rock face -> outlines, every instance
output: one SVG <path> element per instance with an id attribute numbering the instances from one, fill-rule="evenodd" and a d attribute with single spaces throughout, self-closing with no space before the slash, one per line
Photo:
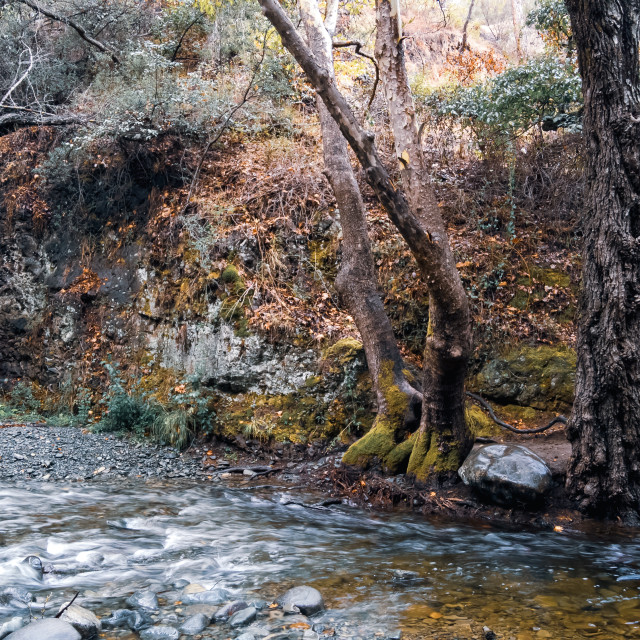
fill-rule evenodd
<path id="1" fill-rule="evenodd" d="M 474 450 L 467 458 L 458 472 L 464 483 L 485 494 L 498 503 L 510 505 L 517 501 L 534 502 L 542 498 L 551 489 L 552 479 L 551 472 L 543 460 L 523 446 L 494 444 L 484 446 Z"/>
<path id="2" fill-rule="evenodd" d="M 68 623 L 58 619 L 52 618 L 37 620 L 31 623 L 19 630 L 14 632 L 7 636 L 7 640 L 81 640 L 81 636 L 76 629 Z"/>
<path id="3" fill-rule="evenodd" d="M 576 356 L 574 352 L 565 348 L 560 349 L 548 346 L 539 347 L 521 347 L 489 362 L 484 366 L 475 381 L 475 386 L 482 395 L 501 404 L 527 406 L 542 410 L 565 410 L 572 404 L 573 398 Z"/>
<path id="4" fill-rule="evenodd" d="M 78 605 L 72 604 L 61 614 L 60 619 L 72 625 L 80 634 L 83 640 L 90 640 L 97 637 L 102 628 L 101 622 L 93 612 Z"/>
<path id="5" fill-rule="evenodd" d="M 291 589 L 282 596 L 278 598 L 276 602 L 286 611 L 295 612 L 295 608 L 305 615 L 309 616 L 324 610 L 324 603 L 323 598 L 319 591 L 312 587 L 306 586 L 299 586 Z"/>

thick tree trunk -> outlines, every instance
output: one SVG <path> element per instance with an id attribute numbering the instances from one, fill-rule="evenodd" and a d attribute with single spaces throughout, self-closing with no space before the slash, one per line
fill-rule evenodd
<path id="1" fill-rule="evenodd" d="M 424 357 L 423 410 L 420 428 L 410 459 L 408 471 L 421 480 L 432 474 L 443 475 L 455 472 L 471 447 L 472 441 L 466 425 L 464 385 L 471 348 L 471 330 L 468 300 L 457 271 L 444 224 L 427 171 L 419 138 L 414 106 L 405 63 L 397 0 L 377 0 L 377 21 L 376 54 L 394 136 L 396 154 L 400 163 L 402 184 L 412 211 L 433 240 L 434 252 L 433 260 L 442 272 L 441 280 L 446 283 L 446 295 L 441 291 L 430 270 L 421 270 L 430 294 L 429 325 Z"/>
<path id="2" fill-rule="evenodd" d="M 346 140 L 319 96 L 317 100 L 322 133 L 325 169 L 338 206 L 343 233 L 342 250 L 342 263 L 335 284 L 360 332 L 377 400 L 377 417 L 373 427 L 361 442 L 360 464 L 368 464 L 377 460 L 391 472 L 404 471 L 400 466 L 403 461 L 389 455 L 404 438 L 408 430 L 416 428 L 420 416 L 422 396 L 410 382 L 377 286 L 377 280 L 368 232 L 364 203 L 349 158 Z M 334 12 L 328 12 L 328 26 L 323 24 L 316 0 L 300 0 L 300 10 L 310 47 L 317 62 L 333 77 L 332 43 L 329 31 L 335 23 Z M 367 446 L 375 440 L 380 446 Z"/>
<path id="3" fill-rule="evenodd" d="M 393 222 L 409 245 L 430 294 L 430 325 L 426 351 L 424 400 L 420 431 L 414 440 L 412 470 L 421 480 L 433 472 L 447 474 L 455 471 L 472 444 L 464 422 L 463 380 L 470 351 L 470 330 L 468 305 L 435 201 L 428 208 L 415 193 L 410 195 L 418 203 L 416 212 L 412 209 L 404 192 L 393 185 L 375 147 L 373 135 L 364 131 L 336 86 L 334 80 L 318 63 L 297 32 L 277 0 L 259 0 L 265 15 L 278 32 L 285 46 L 299 63 L 364 168 L 367 179 Z M 408 167 L 407 179 L 411 185 L 418 184 L 412 177 L 413 169 L 422 170 L 422 165 L 412 165 L 418 158 L 409 156 L 411 148 L 398 155 Z M 345 461 L 353 462 L 359 459 L 357 442 L 346 454 Z M 388 396 L 394 412 L 399 404 L 396 391 L 392 389 Z M 394 55 L 402 55 L 399 41 Z M 395 13 L 396 29 L 399 16 Z M 398 447 L 403 455 L 406 448 Z"/>
<path id="4" fill-rule="evenodd" d="M 577 347 L 576 399 L 568 431 L 573 450 L 567 482 L 568 488 L 583 510 L 599 516 L 619 516 L 637 523 L 640 506 L 640 86 L 638 57 L 640 18 L 640 0 L 567 0 L 579 58 L 585 104 L 583 124 L 587 151 L 587 189 L 584 222 L 584 260 Z"/>

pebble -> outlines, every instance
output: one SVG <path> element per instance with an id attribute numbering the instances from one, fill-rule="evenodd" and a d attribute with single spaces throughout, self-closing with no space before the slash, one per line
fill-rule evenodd
<path id="1" fill-rule="evenodd" d="M 130 607 L 139 608 L 150 610 L 159 610 L 157 595 L 151 591 L 136 591 L 125 601 Z"/>
<path id="2" fill-rule="evenodd" d="M 196 614 L 186 619 L 183 624 L 179 627 L 179 631 L 183 634 L 190 635 L 196 635 L 203 631 L 209 624 L 209 617 L 202 613 L 200 614 Z"/>
<path id="3" fill-rule="evenodd" d="M 257 615 L 257 611 L 254 607 L 250 606 L 240 610 L 233 614 L 229 619 L 228 624 L 233 628 L 244 626 L 254 621 Z"/>
<path id="4" fill-rule="evenodd" d="M 141 640 L 179 640 L 180 633 L 176 628 L 163 625 L 151 627 L 141 632 L 140 637 Z"/>

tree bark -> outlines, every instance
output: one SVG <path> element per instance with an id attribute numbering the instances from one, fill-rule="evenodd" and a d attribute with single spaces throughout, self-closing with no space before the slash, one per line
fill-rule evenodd
<path id="1" fill-rule="evenodd" d="M 473 9 L 475 4 L 475 0 L 471 0 L 469 6 L 468 12 L 463 26 L 463 34 L 461 43 L 460 47 L 460 51 L 463 52 L 468 48 L 468 28 L 472 15 Z"/>
<path id="2" fill-rule="evenodd" d="M 325 169 L 338 206 L 343 233 L 342 248 L 342 264 L 335 283 L 337 289 L 354 320 L 362 338 L 369 370 L 372 377 L 377 403 L 377 417 L 370 434 L 379 435 L 385 442 L 360 463 L 367 464 L 377 459 L 384 467 L 393 472 L 404 471 L 402 464 L 407 462 L 390 455 L 408 431 L 416 428 L 419 420 L 422 396 L 410 383 L 392 328 L 377 287 L 377 280 L 368 232 L 365 208 L 357 181 L 350 162 L 346 140 L 319 96 L 317 102 L 322 134 Z M 327 28 L 323 23 L 316 0 L 300 0 L 299 6 L 310 48 L 317 62 L 334 79 L 332 42 L 329 30 L 335 26 L 335 14 L 329 11 Z M 389 388 L 396 390 L 400 399 L 404 394 L 403 407 L 396 406 L 389 397 Z"/>
<path id="3" fill-rule="evenodd" d="M 400 19 L 396 0 L 377 0 L 377 22 L 376 53 L 391 123 L 402 183 L 411 210 L 433 240 L 431 263 L 438 265 L 440 282 L 446 283 L 446 296 L 440 289 L 431 269 L 421 269 L 430 295 L 429 326 L 424 356 L 423 409 L 420 428 L 407 470 L 421 480 L 435 471 L 439 475 L 455 472 L 473 443 L 466 426 L 464 386 L 471 349 L 471 329 L 468 299 L 457 271 L 444 224 L 429 177 L 419 138 L 414 105 L 405 63 Z"/>
<path id="4" fill-rule="evenodd" d="M 521 63 L 523 59 L 523 54 L 521 44 L 521 28 L 520 26 L 522 21 L 520 0 L 511 0 L 512 23 L 513 24 L 516 53 L 518 63 Z"/>
<path id="5" fill-rule="evenodd" d="M 576 397 L 568 431 L 573 450 L 566 485 L 582 510 L 598 516 L 619 517 L 638 524 L 640 504 L 640 86 L 638 56 L 640 21 L 640 0 L 567 0 L 578 54 L 585 103 L 583 123 L 586 148 L 586 208 L 583 222 L 584 230 L 583 269 L 577 344 Z"/>
<path id="6" fill-rule="evenodd" d="M 464 418 L 464 379 L 471 346 L 468 302 L 455 266 L 442 220 L 432 192 L 426 183 L 421 153 L 417 153 L 415 119 L 406 104 L 399 106 L 402 113 L 394 126 L 397 147 L 403 149 L 398 158 L 406 165 L 403 171 L 403 181 L 412 191 L 407 194 L 393 185 L 374 144 L 374 136 L 364 131 L 336 86 L 332 77 L 317 62 L 298 34 L 277 0 L 259 0 L 266 17 L 279 33 L 284 44 L 303 69 L 363 167 L 368 181 L 393 222 L 411 249 L 430 294 L 430 319 L 426 350 L 422 413 L 420 429 L 412 444 L 410 471 L 421 480 L 433 474 L 448 475 L 455 472 L 471 445 Z M 370 455 L 375 443 L 371 437 L 365 448 L 361 440 L 354 444 L 345 455 L 344 462 L 353 464 Z M 394 412 L 399 410 L 406 399 L 391 387 L 386 396 Z M 397 67 L 400 58 L 403 63 L 401 43 L 397 38 L 395 50 L 390 50 L 389 71 Z M 399 14 L 387 12 L 398 34 Z M 413 133 L 405 139 L 399 135 L 406 126 L 414 127 Z M 423 187 L 428 195 L 420 195 L 417 191 Z"/>

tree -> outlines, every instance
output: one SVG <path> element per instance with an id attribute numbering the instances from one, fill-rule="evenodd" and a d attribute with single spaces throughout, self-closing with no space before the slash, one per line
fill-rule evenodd
<path id="1" fill-rule="evenodd" d="M 396 425 L 383 419 L 377 420 L 370 432 L 351 447 L 344 457 L 345 463 L 364 465 L 374 459 L 398 460 L 410 453 L 408 471 L 421 480 L 433 475 L 444 476 L 454 473 L 472 445 L 465 419 L 464 383 L 471 346 L 470 318 L 468 300 L 457 271 L 444 224 L 427 173 L 417 130 L 415 115 L 404 62 L 403 42 L 398 2 L 378 0 L 376 51 L 394 135 L 396 153 L 400 164 L 402 188 L 394 186 L 376 148 L 373 135 L 362 128 L 337 87 L 331 74 L 319 64 L 296 30 L 277 0 L 259 0 L 266 16 L 279 33 L 284 44 L 300 65 L 362 165 L 368 182 L 412 251 L 429 294 L 429 324 L 424 361 L 422 414 L 419 429 L 411 441 L 399 442 Z M 390 415 L 404 415 L 408 407 L 408 397 L 391 383 L 384 392 Z"/>
<path id="2" fill-rule="evenodd" d="M 322 133 L 325 169 L 338 206 L 343 234 L 341 267 L 336 279 L 336 287 L 355 321 L 361 336 L 376 396 L 377 420 L 391 426 L 396 435 L 416 427 L 420 417 L 422 396 L 411 383 L 377 287 L 377 280 L 368 232 L 365 207 L 349 158 L 346 140 L 322 101 L 318 96 L 317 104 Z M 328 3 L 324 25 L 316 0 L 301 0 L 299 6 L 309 45 L 317 62 L 330 77 L 334 77 L 332 47 L 332 37 L 337 19 L 338 1 Z M 394 404 L 386 391 L 390 388 L 397 389 L 399 397 L 404 395 L 407 402 L 402 411 L 394 413 Z M 382 461 L 389 468 L 396 469 L 390 458 Z"/>
<path id="3" fill-rule="evenodd" d="M 593 514 L 622 517 L 631 522 L 639 523 L 640 501 L 640 82 L 638 56 L 640 21 L 640 0 L 567 0 L 583 84 L 584 106 L 583 124 L 586 147 L 586 208 L 583 220 L 584 237 L 582 285 L 577 345 L 576 397 L 568 432 L 573 451 L 566 485 L 582 509 Z"/>

